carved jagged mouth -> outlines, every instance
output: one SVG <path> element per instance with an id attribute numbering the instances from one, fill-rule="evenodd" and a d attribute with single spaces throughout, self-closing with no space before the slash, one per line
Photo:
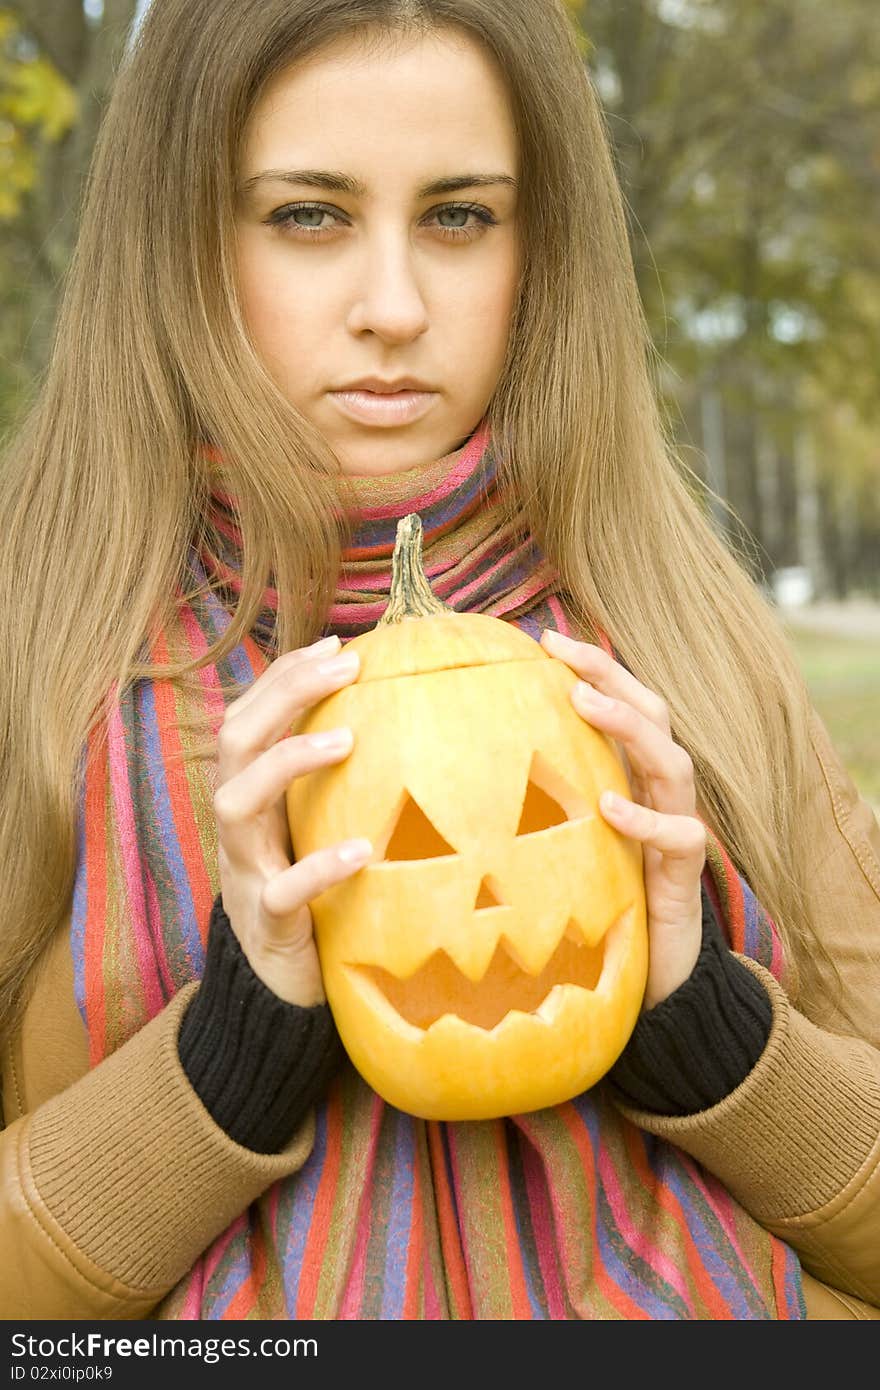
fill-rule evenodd
<path id="1" fill-rule="evenodd" d="M 357 966 L 357 971 L 372 981 L 398 1013 L 411 1025 L 425 1030 L 445 1014 L 452 1014 L 472 1025 L 487 1030 L 493 1029 L 511 1010 L 534 1013 L 556 985 L 573 984 L 588 990 L 594 989 L 601 975 L 604 957 L 604 942 L 589 947 L 573 921 L 544 967 L 538 975 L 530 975 L 515 957 L 504 937 L 500 939 L 484 976 L 476 984 L 461 972 L 445 951 L 438 950 L 408 978 L 401 979 L 379 966 Z"/>

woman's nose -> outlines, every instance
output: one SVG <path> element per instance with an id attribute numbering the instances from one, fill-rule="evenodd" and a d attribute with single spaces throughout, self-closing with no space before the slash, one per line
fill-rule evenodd
<path id="1" fill-rule="evenodd" d="M 356 277 L 348 320 L 350 331 L 357 333 L 370 331 L 390 341 L 408 341 L 422 334 L 428 326 L 428 315 L 423 286 L 420 282 L 419 269 L 408 235 L 388 234 L 363 247 L 363 253 Z"/>

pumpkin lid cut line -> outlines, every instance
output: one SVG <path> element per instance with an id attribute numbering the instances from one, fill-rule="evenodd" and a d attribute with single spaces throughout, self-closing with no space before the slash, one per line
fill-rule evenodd
<path id="1" fill-rule="evenodd" d="M 445 672 L 466 669 L 476 669 L 516 664 L 531 666 L 533 660 L 555 660 L 544 652 L 533 639 L 528 638 L 536 647 L 535 658 L 529 658 L 523 655 L 486 658 L 478 654 L 471 655 L 462 652 L 460 660 L 444 652 L 442 665 L 432 665 L 423 653 L 419 659 L 419 664 L 410 669 L 394 670 L 372 675 L 370 667 L 375 664 L 375 650 L 362 659 L 361 670 L 356 679 L 348 689 L 355 689 L 359 686 L 397 680 L 441 675 Z M 355 645 L 359 639 L 355 637 L 348 640 L 344 645 L 345 650 L 357 650 Z"/>

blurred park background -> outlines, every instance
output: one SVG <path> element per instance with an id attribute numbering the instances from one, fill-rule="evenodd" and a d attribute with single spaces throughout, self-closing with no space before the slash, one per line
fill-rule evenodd
<path id="1" fill-rule="evenodd" d="M 566 0 L 581 32 L 583 55 L 603 103 L 627 207 L 633 256 L 643 302 L 661 364 L 661 390 L 684 462 L 708 485 L 714 522 L 780 612 L 821 715 L 862 793 L 880 808 L 880 18 L 875 0 Z M 12 427 L 45 365 L 58 295 L 76 235 L 82 182 L 116 67 L 149 0 L 0 0 L 0 436 Z"/>

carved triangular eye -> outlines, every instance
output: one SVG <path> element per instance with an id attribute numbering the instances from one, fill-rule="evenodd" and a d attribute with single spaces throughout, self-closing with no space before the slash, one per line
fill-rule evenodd
<path id="1" fill-rule="evenodd" d="M 414 860 L 454 855 L 455 851 L 438 831 L 411 795 L 407 791 L 399 811 L 385 850 L 384 857 L 386 861 Z"/>
<path id="2" fill-rule="evenodd" d="M 567 819 L 562 807 L 546 792 L 530 779 L 527 788 L 520 820 L 516 834 L 522 835 L 545 829 L 553 825 L 564 823 Z"/>
<path id="3" fill-rule="evenodd" d="M 516 835 L 526 835 L 588 815 L 589 809 L 583 796 L 572 788 L 561 775 L 554 770 L 543 755 L 537 752 L 533 754 L 528 781 Z"/>

